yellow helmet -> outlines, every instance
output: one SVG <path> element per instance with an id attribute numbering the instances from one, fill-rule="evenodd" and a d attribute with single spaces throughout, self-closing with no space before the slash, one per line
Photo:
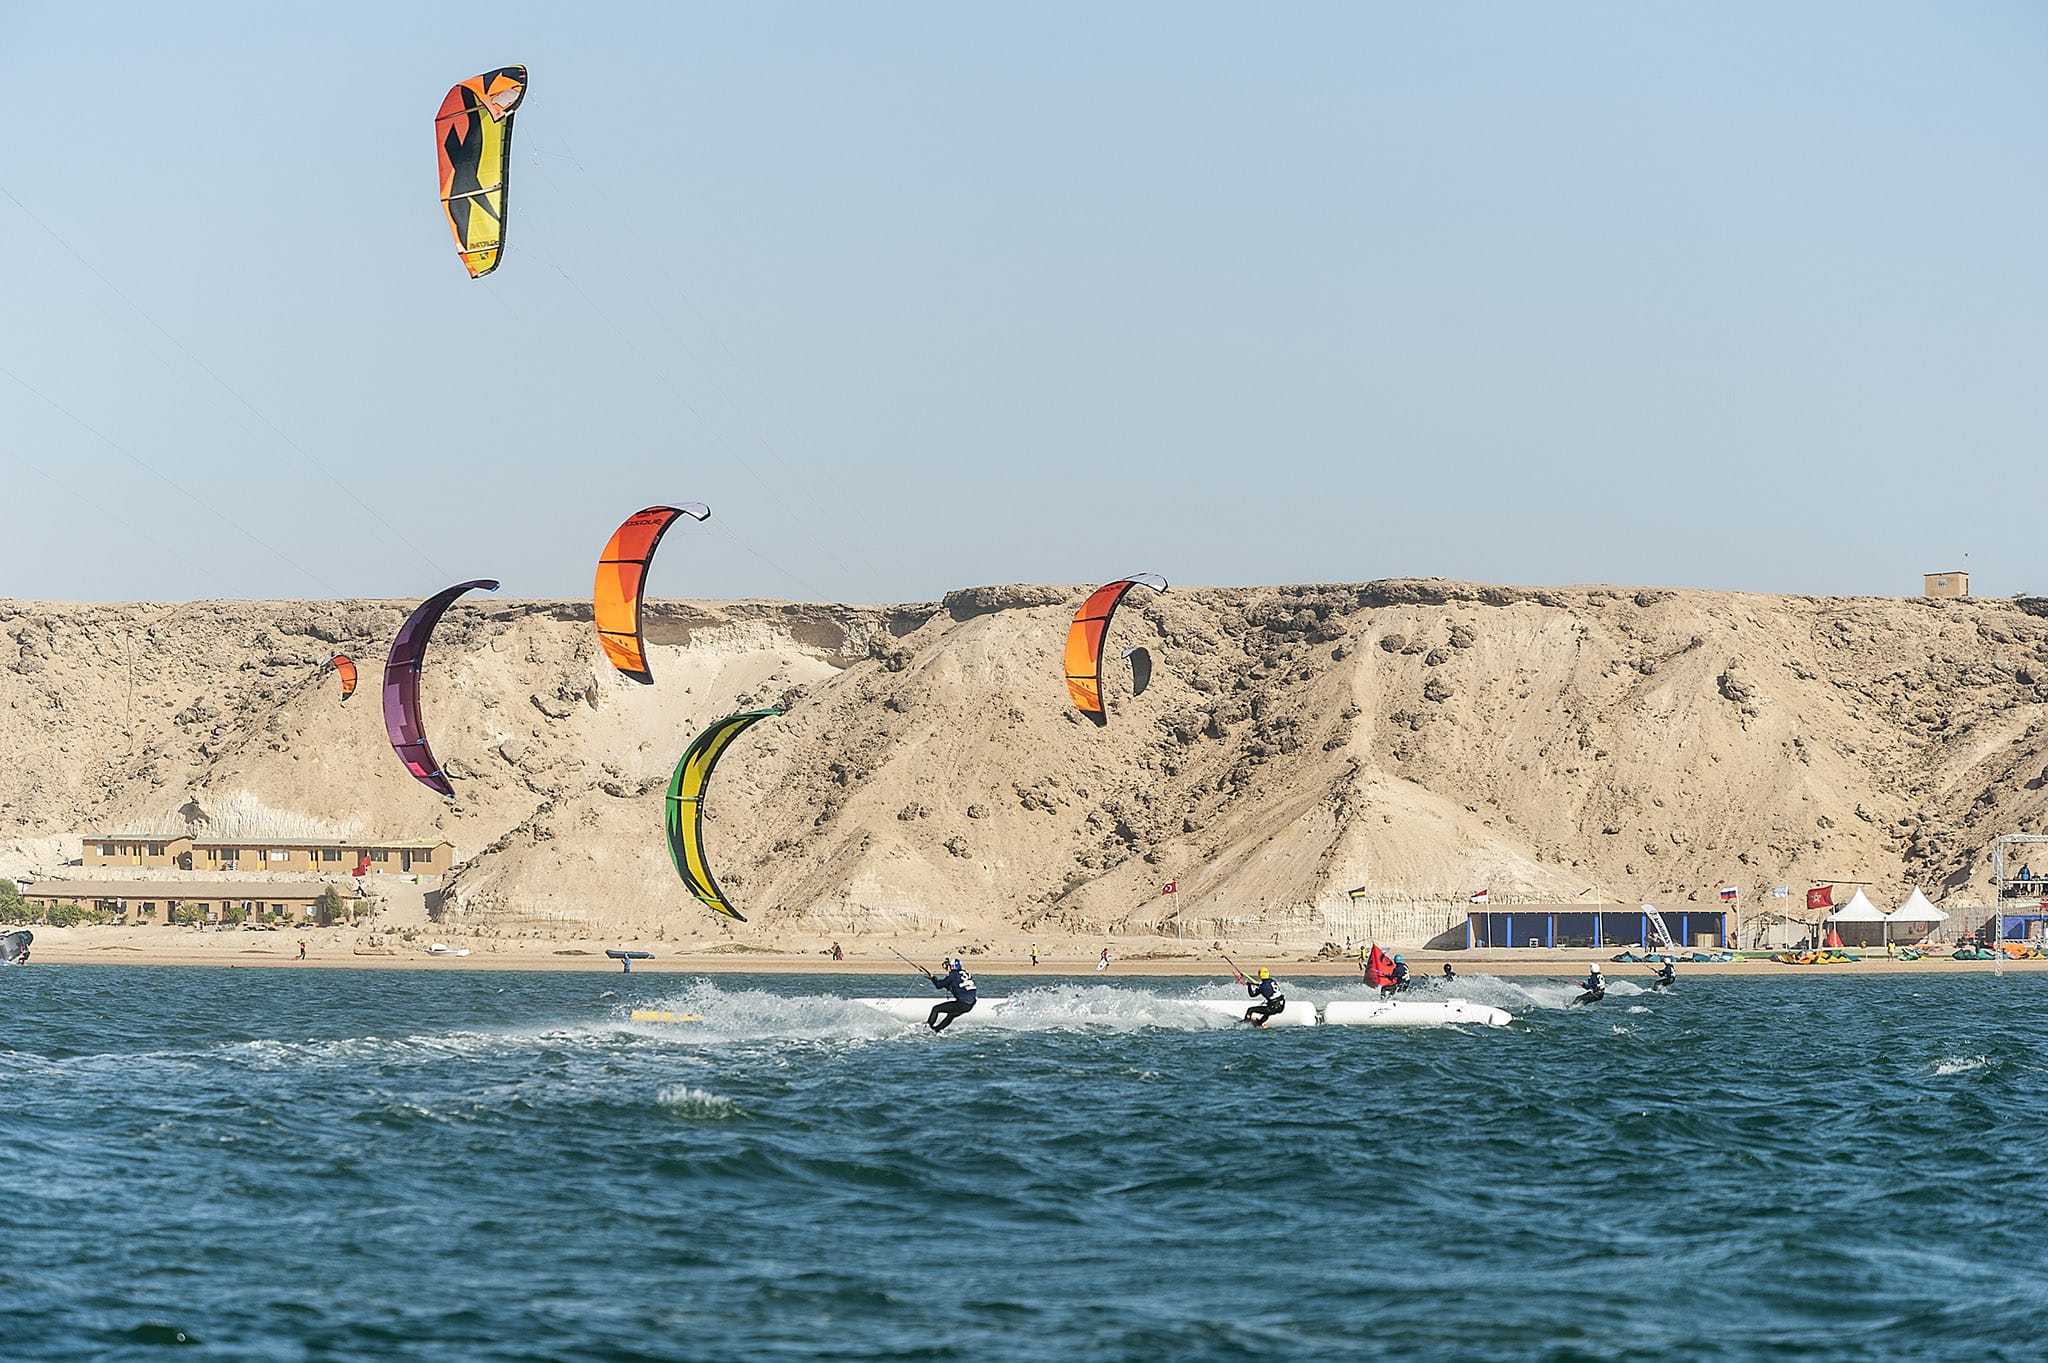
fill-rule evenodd
<path id="1" fill-rule="evenodd" d="M 1270 978 L 1270 972 L 1268 968 L 1264 967 L 1260 967 L 1258 971 L 1258 978 L 1264 980 Z"/>

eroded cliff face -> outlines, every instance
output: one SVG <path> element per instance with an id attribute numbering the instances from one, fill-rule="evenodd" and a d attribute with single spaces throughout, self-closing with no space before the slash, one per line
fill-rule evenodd
<path id="1" fill-rule="evenodd" d="M 1249 927 L 1368 888 L 1382 901 L 1577 897 L 1711 902 L 1715 889 L 1856 879 L 1895 899 L 1912 883 L 1980 899 L 1991 837 L 2041 828 L 2048 799 L 2048 625 L 2033 602 L 1799 598 L 1598 588 L 1533 590 L 1403 580 L 1375 584 L 1135 593 L 1117 615 L 1104 728 L 1071 711 L 1060 676 L 1063 633 L 1082 588 L 972 588 L 933 604 L 878 608 L 746 603 L 650 606 L 655 687 L 619 679 L 597 655 L 586 604 L 489 600 L 455 608 L 432 643 L 424 691 L 430 736 L 459 793 L 443 802 L 405 776 L 386 745 L 376 694 L 382 656 L 405 608 L 389 602 L 72 606 L 0 602 L 0 831 L 31 861 L 54 835 L 165 824 L 228 807 L 390 836 L 448 836 L 462 860 L 446 896 L 451 915 L 506 926 L 757 940 L 874 930 L 962 933 L 1139 926 L 1184 911 Z M 714 858 L 748 925 L 718 925 L 679 889 L 660 828 L 666 777 L 691 735 L 717 715 L 768 704 L 790 713 L 752 728 L 721 763 L 706 818 Z M 338 648 L 364 662 L 363 690 L 344 706 L 322 664 Z M 1152 685 L 1138 697 L 1116 655 L 1138 645 L 1153 656 Z"/>

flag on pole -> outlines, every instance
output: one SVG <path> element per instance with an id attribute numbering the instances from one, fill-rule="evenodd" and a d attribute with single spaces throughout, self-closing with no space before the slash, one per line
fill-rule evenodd
<path id="1" fill-rule="evenodd" d="M 1173 895 L 1177 894 L 1177 881 L 1170 881 L 1160 891 L 1161 895 Z"/>
<path id="2" fill-rule="evenodd" d="M 1489 892 L 1486 888 L 1473 891 L 1469 898 L 1469 902 L 1473 904 L 1487 904 L 1489 900 Z"/>
<path id="3" fill-rule="evenodd" d="M 1773 888 L 1771 892 L 1772 897 L 1782 899 L 1789 897 L 1790 892 L 1789 887 L 1781 885 Z"/>
<path id="4" fill-rule="evenodd" d="M 1349 898 L 1354 902 L 1367 897 L 1369 892 L 1367 887 L 1361 886 L 1348 891 Z"/>
<path id="5" fill-rule="evenodd" d="M 1806 905 L 1809 910 L 1832 907 L 1832 885 L 1813 887 L 1807 892 Z"/>
<path id="6" fill-rule="evenodd" d="M 1722 902 L 1734 902 L 1738 897 L 1738 891 L 1737 887 L 1730 886 L 1722 888 L 1718 893 Z"/>

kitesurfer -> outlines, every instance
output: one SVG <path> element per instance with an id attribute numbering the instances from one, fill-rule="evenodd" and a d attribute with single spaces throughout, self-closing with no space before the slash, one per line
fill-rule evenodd
<path id="1" fill-rule="evenodd" d="M 1667 989 L 1675 985 L 1675 965 L 1667 961 L 1659 965 L 1654 973 L 1652 988 L 1659 990 Z"/>
<path id="2" fill-rule="evenodd" d="M 844 955 L 843 950 L 839 942 L 836 941 L 832 943 L 830 951 L 831 957 L 834 961 L 844 961 Z"/>
<path id="3" fill-rule="evenodd" d="M 1096 967 L 1096 971 L 1104 971 L 1109 967 L 1111 960 L 1111 951 L 1109 947 L 1105 946 L 1102 951 L 1100 958 Z"/>
<path id="4" fill-rule="evenodd" d="M 1455 980 L 1457 977 L 1451 963 L 1447 961 L 1443 963 L 1442 977 L 1447 982 Z"/>
<path id="5" fill-rule="evenodd" d="M 928 1027 L 935 1033 L 942 1032 L 958 1017 L 972 1010 L 977 1002 L 977 989 L 972 977 L 965 971 L 962 959 L 955 957 L 946 963 L 947 973 L 942 976 L 927 974 L 934 986 L 951 994 L 951 1000 L 934 1005 L 927 1020 Z"/>
<path id="6" fill-rule="evenodd" d="M 1393 959 L 1391 979 L 1394 992 L 1402 992 L 1409 988 L 1411 973 L 1400 954 L 1396 954 Z"/>
<path id="7" fill-rule="evenodd" d="M 1597 1002 L 1604 998 L 1606 990 L 1604 978 L 1599 963 L 1591 963 L 1588 978 L 1580 983 L 1582 993 L 1575 1002 L 1582 1005 Z"/>
<path id="8" fill-rule="evenodd" d="M 1286 1001 L 1278 982 L 1272 978 L 1268 967 L 1258 968 L 1256 980 L 1250 980 L 1240 975 L 1237 980 L 1246 987 L 1250 998 L 1257 1000 L 1246 1010 L 1243 1020 L 1263 1028 L 1271 1018 L 1285 1011 Z"/>

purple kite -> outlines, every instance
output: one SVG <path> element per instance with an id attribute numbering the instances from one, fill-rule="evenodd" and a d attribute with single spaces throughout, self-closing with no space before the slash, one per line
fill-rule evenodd
<path id="1" fill-rule="evenodd" d="M 453 790 L 426 741 L 419 704 L 419 681 L 424 653 L 433 631 L 444 613 L 457 598 L 473 589 L 498 590 L 498 580 L 479 579 L 452 586 L 423 601 L 400 627 L 389 654 L 383 680 L 383 711 L 390 742 L 409 772 L 420 782 L 445 797 L 453 797 Z"/>

